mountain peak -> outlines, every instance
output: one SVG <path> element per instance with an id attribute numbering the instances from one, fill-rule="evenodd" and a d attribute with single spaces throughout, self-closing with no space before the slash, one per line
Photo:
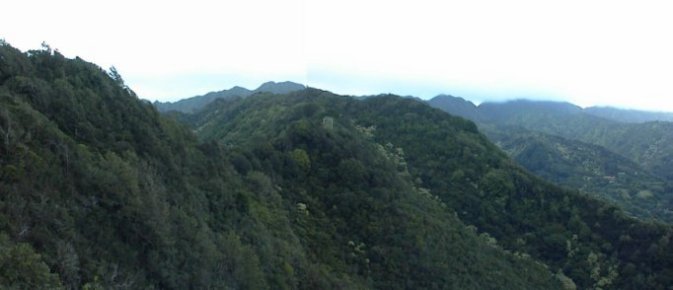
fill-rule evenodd
<path id="1" fill-rule="evenodd" d="M 226 90 L 218 92 L 213 92 L 217 94 L 217 93 L 222 94 L 223 92 L 227 92 L 229 94 L 236 94 L 247 95 L 253 92 L 248 89 L 240 86 L 235 86 L 227 90 Z"/>
<path id="2" fill-rule="evenodd" d="M 473 103 L 460 97 L 456 97 L 451 95 L 441 94 L 428 101 L 431 106 L 439 108 L 453 115 L 459 116 L 470 119 L 475 119 L 478 114 L 477 110 L 477 106 Z"/>
<path id="3" fill-rule="evenodd" d="M 171 103 L 154 102 L 155 106 L 161 111 L 179 111 L 187 113 L 191 113 L 196 112 L 215 100 L 234 97 L 246 97 L 252 94 L 260 92 L 265 92 L 275 94 L 284 94 L 305 89 L 304 85 L 288 81 L 282 82 L 276 82 L 270 81 L 264 83 L 253 91 L 240 86 L 235 86 L 227 90 L 217 91 L 207 93 L 207 94 L 184 99 Z"/>
<path id="4" fill-rule="evenodd" d="M 550 101 L 545 101 L 525 99 L 518 99 L 504 102 L 487 102 L 479 105 L 480 109 L 489 111 L 492 110 L 496 110 L 500 113 L 515 113 L 520 110 L 527 110 L 543 114 L 569 114 L 580 113 L 584 110 L 578 106 L 568 102 Z"/>
<path id="5" fill-rule="evenodd" d="M 233 86 L 233 87 L 228 90 L 247 90 L 249 89 L 239 86 Z"/>
<path id="6" fill-rule="evenodd" d="M 304 89 L 307 87 L 301 84 L 295 83 L 290 81 L 278 82 L 270 81 L 265 83 L 264 83 L 254 90 L 254 92 L 267 92 L 277 94 L 283 94 Z"/>
<path id="7" fill-rule="evenodd" d="M 472 102 L 461 97 L 457 97 L 452 95 L 444 94 L 439 94 L 430 100 L 431 102 L 440 103 L 448 103 L 448 102 L 456 104 L 465 103 L 463 104 L 470 105 L 476 107 L 476 105 Z"/>

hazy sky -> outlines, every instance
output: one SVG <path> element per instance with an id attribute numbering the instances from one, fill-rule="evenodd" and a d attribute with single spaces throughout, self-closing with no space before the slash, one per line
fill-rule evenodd
<path id="1" fill-rule="evenodd" d="M 345 94 L 364 94 L 393 93 L 428 98 L 441 93 L 457 95 L 476 101 L 522 98 L 565 100 L 582 105 L 604 105 L 673 111 L 673 5 L 671 1 L 424 1 L 307 0 L 279 1 L 246 0 L 242 1 L 142 1 L 138 0 L 96 1 L 38 1 L 22 0 L 3 3 L 0 15 L 0 38 L 23 50 L 39 48 L 43 40 L 68 57 L 80 56 L 105 68 L 114 65 L 140 97 L 152 100 L 175 100 L 238 85 L 253 88 L 268 80 L 280 81 L 289 80 Z"/>

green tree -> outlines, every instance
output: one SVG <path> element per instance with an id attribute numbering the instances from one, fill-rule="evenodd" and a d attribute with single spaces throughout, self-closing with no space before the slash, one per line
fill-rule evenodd
<path id="1" fill-rule="evenodd" d="M 291 154 L 292 160 L 299 166 L 302 171 L 306 173 L 310 170 L 311 166 L 311 162 L 310 158 L 308 154 L 305 150 L 299 148 L 295 149 L 291 152 Z"/>
<path id="2" fill-rule="evenodd" d="M 4 233 L 0 233 L 0 285 L 4 289 L 61 289 L 62 287 L 57 275 L 51 273 L 49 267 L 44 262 L 41 256 L 35 252 L 33 248 L 28 244 L 24 243 L 13 244 Z"/>

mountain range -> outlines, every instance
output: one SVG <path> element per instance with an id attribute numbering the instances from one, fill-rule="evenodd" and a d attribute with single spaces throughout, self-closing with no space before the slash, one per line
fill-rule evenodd
<path id="1" fill-rule="evenodd" d="M 264 92 L 278 94 L 283 94 L 304 89 L 307 88 L 303 85 L 287 81 L 278 83 L 270 81 L 263 84 L 253 91 L 242 87 L 236 86 L 228 90 L 217 91 L 208 93 L 204 95 L 191 97 L 174 102 L 155 102 L 154 105 L 159 111 L 164 112 L 175 111 L 185 113 L 191 113 L 196 112 L 215 100 L 220 99 L 224 99 L 234 97 L 246 97 L 256 93 Z"/>
<path id="2" fill-rule="evenodd" d="M 634 119 L 627 116 L 635 112 L 640 116 L 648 114 L 651 118 L 660 114 L 624 110 L 610 109 L 619 118 L 609 119 L 595 115 L 595 109 L 584 109 L 569 103 L 522 100 L 499 103 L 484 103 L 477 106 L 461 98 L 442 95 L 428 101 L 430 105 L 477 122 L 490 139 L 499 145 L 524 167 L 545 178 L 571 188 L 576 188 L 612 201 L 641 218 L 658 218 L 669 222 L 673 220 L 673 188 L 670 183 L 673 170 L 673 123 L 660 121 L 638 123 L 618 121 L 618 119 Z"/>
<path id="3" fill-rule="evenodd" d="M 246 96 L 217 99 L 193 113 L 161 114 L 153 104 L 139 99 L 119 75 L 78 58 L 70 59 L 51 49 L 22 52 L 3 42 L 0 51 L 0 286 L 4 289 L 668 289 L 673 283 L 673 228 L 659 221 L 633 218 L 619 207 L 576 190 L 559 187 L 522 168 L 486 136 L 474 122 L 447 113 L 418 100 L 391 95 L 355 98 L 308 87 L 284 93 L 258 92 Z M 618 161 L 627 169 L 636 166 L 626 160 Z"/>
<path id="4" fill-rule="evenodd" d="M 560 113 L 571 114 L 581 114 L 599 117 L 605 119 L 622 123 L 641 123 L 657 121 L 664 121 L 669 122 L 673 121 L 673 113 L 667 112 L 657 112 L 594 106 L 585 108 L 566 102 L 542 101 L 537 101 L 522 99 L 500 102 L 486 102 L 478 106 L 463 98 L 442 94 L 428 100 L 428 103 L 433 106 L 444 110 L 455 115 L 461 116 L 471 119 L 477 119 L 485 121 L 489 119 L 498 119 L 499 114 L 516 115 L 518 109 L 525 110 L 527 115 L 534 110 L 538 110 L 538 113 L 549 113 L 556 114 Z M 494 112 L 497 116 L 491 116 Z"/>

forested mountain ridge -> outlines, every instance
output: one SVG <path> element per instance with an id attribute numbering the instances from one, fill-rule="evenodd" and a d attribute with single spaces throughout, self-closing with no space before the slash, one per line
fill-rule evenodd
<path id="1" fill-rule="evenodd" d="M 546 180 L 609 200 L 634 216 L 645 219 L 650 219 L 654 218 L 662 221 L 673 222 L 673 200 L 671 196 L 673 189 L 669 183 L 659 177 L 653 175 L 634 162 L 620 155 L 614 153 L 600 146 L 585 143 L 556 136 L 522 129 L 482 126 L 481 130 L 513 159 L 527 169 Z"/>
<path id="2" fill-rule="evenodd" d="M 154 104 L 159 111 L 164 112 L 175 111 L 183 113 L 192 113 L 202 109 L 204 107 L 210 103 L 218 99 L 223 99 L 235 97 L 246 97 L 255 93 L 264 92 L 278 94 L 283 94 L 304 89 L 306 86 L 289 81 L 281 82 L 274 82 L 270 81 L 263 84 L 253 91 L 242 87 L 236 86 L 228 90 L 224 90 L 215 92 L 211 92 L 204 95 L 187 98 L 174 102 L 154 102 Z"/>
<path id="3" fill-rule="evenodd" d="M 665 179 L 673 180 L 673 122 L 622 123 L 605 119 L 578 111 L 570 112 L 554 109 L 546 110 L 530 109 L 517 103 L 505 103 L 500 105 L 496 104 L 483 104 L 484 110 L 483 116 L 488 116 L 485 121 L 499 124 L 522 127 L 528 129 L 601 146 L 633 160 L 652 173 Z"/>
<path id="4" fill-rule="evenodd" d="M 635 161 L 647 170 L 656 175 L 669 180 L 673 179 L 673 123 L 658 121 L 642 123 L 623 123 L 603 118 L 584 112 L 581 108 L 571 104 L 554 102 L 518 100 L 504 103 L 483 103 L 476 107 L 473 120 L 483 123 L 496 123 L 500 125 L 519 127 L 601 146 Z M 451 113 L 452 108 L 446 107 L 441 108 Z M 428 103 L 438 105 L 437 100 L 432 100 Z M 466 113 L 459 116 L 470 118 Z"/>
<path id="5" fill-rule="evenodd" d="M 348 123 L 315 121 L 311 112 L 326 105 L 300 103 L 287 96 L 288 110 L 279 113 L 284 122 L 274 123 L 274 131 L 259 132 L 237 140 L 248 146 L 214 142 L 199 142 L 187 128 L 159 114 L 150 103 L 139 100 L 114 71 L 108 73 L 80 59 L 67 59 L 52 50 L 21 52 L 3 43 L 0 48 L 0 125 L 3 135 L 0 158 L 0 284 L 3 289 L 403 289 L 415 288 L 438 289 L 560 289 L 561 283 L 544 265 L 530 258 L 503 250 L 488 237 L 465 225 L 428 191 L 417 186 L 400 163 L 402 157 L 396 148 L 380 145 L 368 138 L 365 132 Z M 240 104 L 257 104 L 248 110 L 270 110 L 257 102 L 269 96 L 260 95 Z M 266 115 L 250 116 L 249 122 L 268 123 Z M 250 131 L 243 119 L 227 124 Z"/>
<path id="6" fill-rule="evenodd" d="M 598 117 L 612 121 L 624 123 L 642 123 L 660 121 L 673 122 L 673 113 L 623 109 L 596 106 L 584 108 L 566 102 L 548 101 L 534 101 L 522 99 L 503 102 L 486 102 L 478 106 L 471 102 L 462 98 L 444 94 L 439 94 L 427 102 L 434 107 L 440 108 L 444 110 L 452 111 L 454 115 L 462 116 L 472 120 L 479 118 L 488 118 L 488 113 L 503 110 L 507 111 L 508 108 L 521 109 L 529 113 L 534 109 L 540 109 L 545 112 L 556 114 L 560 112 L 565 113 L 581 113 Z"/>
<path id="7" fill-rule="evenodd" d="M 587 113 L 579 107 L 566 103 L 529 101 L 524 100 L 501 103 L 487 103 L 472 107 L 470 102 L 449 96 L 439 96 L 428 103 L 450 113 L 477 121 L 493 142 L 510 147 L 505 149 L 523 166 L 539 175 L 569 187 L 587 190 L 590 194 L 594 193 L 613 201 L 637 216 L 646 218 L 655 217 L 663 221 L 670 221 L 673 213 L 673 193 L 670 181 L 673 150 L 673 133 L 673 122 L 622 123 L 595 116 Z M 516 154 L 513 146 L 527 149 Z M 466 112 L 463 108 L 473 108 Z M 607 173 L 601 177 L 600 172 Z M 587 171 L 591 166 L 595 169 Z"/>
<path id="8" fill-rule="evenodd" d="M 431 108 L 419 101 L 392 96 L 371 97 L 359 101 L 318 90 L 309 89 L 284 96 L 258 95 L 253 98 L 225 101 L 214 104 L 194 118 L 191 123 L 203 141 L 217 141 L 226 146 L 245 147 L 258 142 L 269 132 L 282 132 L 287 119 L 303 116 L 309 120 L 300 127 L 353 126 L 381 146 L 399 153 L 400 166 L 410 175 L 416 185 L 429 191 L 468 224 L 474 225 L 479 232 L 485 233 L 505 249 L 533 257 L 570 276 L 580 288 L 596 288 L 633 289 L 641 287 L 666 288 L 670 264 L 663 261 L 669 259 L 662 251 L 641 257 L 650 247 L 643 237 L 653 234 L 667 241 L 657 245 L 669 247 L 670 227 L 642 222 L 627 217 L 617 208 L 575 192 L 563 190 L 531 176 L 516 166 L 478 131 L 475 124 Z M 329 171 L 315 170 L 312 174 L 329 176 Z M 633 269 L 643 269 L 642 273 L 659 272 L 655 275 L 635 273 Z M 319 150 L 308 154 L 310 159 L 319 154 Z M 347 171 L 358 171 L 359 165 Z M 650 264 L 650 259 L 657 259 L 656 264 Z M 252 135 L 244 142 L 246 134 Z"/>
<path id="9" fill-rule="evenodd" d="M 187 117 L 197 134 L 159 113 L 148 102 L 140 101 L 113 70 L 110 74 L 80 59 L 70 60 L 48 49 L 23 53 L 5 44 L 0 47 L 0 126 L 4 138 L 0 153 L 0 285 L 9 289 L 67 288 L 72 289 L 411 289 L 572 289 L 575 283 L 580 289 L 665 289 L 673 283 L 673 253 L 670 227 L 629 218 L 612 206 L 571 191 L 564 190 L 537 179 L 516 166 L 477 130 L 474 123 L 431 108 L 419 101 L 389 95 L 360 100 L 310 88 L 284 95 L 263 94 L 218 101 L 199 114 Z"/>

